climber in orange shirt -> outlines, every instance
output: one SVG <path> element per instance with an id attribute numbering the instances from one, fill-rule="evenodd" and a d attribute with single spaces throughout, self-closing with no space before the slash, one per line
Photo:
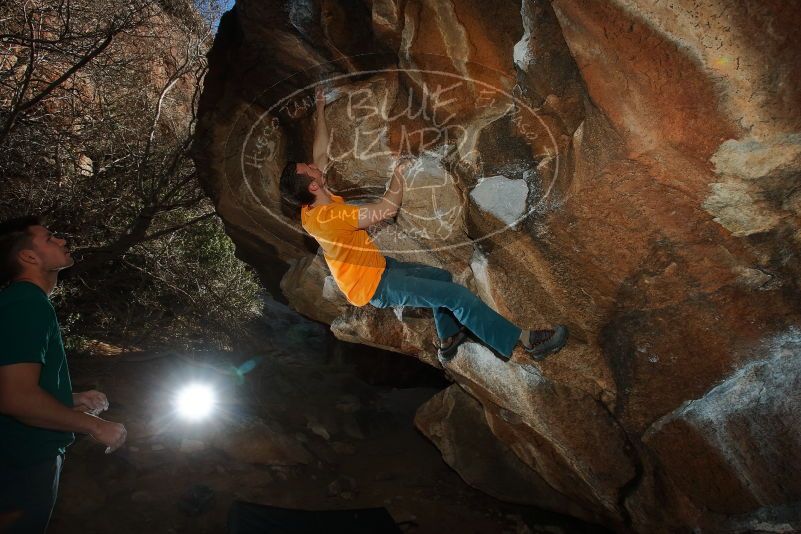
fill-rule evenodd
<path id="1" fill-rule="evenodd" d="M 313 150 L 314 163 L 287 162 L 280 178 L 280 188 L 283 200 L 300 209 L 302 227 L 319 243 L 335 281 L 350 303 L 356 306 L 372 305 L 378 308 L 395 307 L 424 307 L 433 309 L 436 328 L 440 340 L 439 355 L 442 360 L 451 359 L 469 331 L 487 345 L 508 359 L 518 341 L 537 360 L 560 350 L 566 343 L 568 334 L 566 326 L 558 325 L 553 330 L 523 330 L 505 319 L 466 288 L 453 282 L 451 273 L 446 270 L 424 265 L 399 261 L 383 255 L 375 245 L 366 231 L 369 226 L 394 217 L 400 209 L 403 197 L 405 164 L 396 165 L 388 189 L 379 201 L 362 205 L 349 204 L 328 189 L 324 170 L 327 166 L 329 136 L 324 113 L 325 100 L 322 87 L 316 89 L 316 123 Z"/>

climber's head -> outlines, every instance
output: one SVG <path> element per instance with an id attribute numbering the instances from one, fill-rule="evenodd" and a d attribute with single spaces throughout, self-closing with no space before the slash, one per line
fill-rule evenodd
<path id="1" fill-rule="evenodd" d="M 324 194 L 326 182 L 325 178 L 321 170 L 314 164 L 298 163 L 290 160 L 283 169 L 280 179 L 280 191 L 283 198 L 289 203 L 298 207 L 309 205 L 314 203 L 318 195 Z"/>

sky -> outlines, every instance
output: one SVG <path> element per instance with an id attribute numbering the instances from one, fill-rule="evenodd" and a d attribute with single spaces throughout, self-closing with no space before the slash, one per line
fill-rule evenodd
<path id="1" fill-rule="evenodd" d="M 219 14 L 221 15 L 233 8 L 235 4 L 235 0 L 194 0 L 194 4 L 201 13 L 205 14 L 206 18 L 209 18 L 208 13 L 217 11 L 213 7 L 219 7 Z M 215 32 L 219 23 L 219 18 L 217 18 L 211 22 Z"/>

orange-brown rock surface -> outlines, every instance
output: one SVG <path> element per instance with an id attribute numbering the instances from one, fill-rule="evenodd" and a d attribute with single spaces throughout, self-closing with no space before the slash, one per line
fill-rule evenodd
<path id="1" fill-rule="evenodd" d="M 491 469 L 477 469 L 469 452 L 491 433 L 502 444 L 480 462 L 503 450 L 517 457 L 503 467 L 518 471 L 514 485 L 529 483 L 533 500 L 585 517 L 640 531 L 792 531 L 801 527 L 801 482 L 793 475 L 801 470 L 801 324 L 799 251 L 801 247 L 801 71 L 796 60 L 801 50 L 801 8 L 791 2 L 725 1 L 568 0 L 507 2 L 408 0 L 269 2 L 242 0 L 221 22 L 202 101 L 197 158 L 207 188 L 242 256 L 256 266 L 269 286 L 305 315 L 331 324 L 336 336 L 404 353 L 445 369 L 462 389 L 421 408 L 418 424 L 469 483 L 503 497 Z M 437 362 L 429 313 L 350 307 L 339 293 L 315 247 L 278 201 L 278 173 L 288 159 L 311 159 L 313 85 L 325 82 L 327 120 L 332 130 L 330 184 L 357 201 L 382 193 L 397 151 L 415 154 L 414 174 L 397 221 L 374 230 L 375 241 L 392 256 L 444 267 L 509 319 L 527 328 L 562 322 L 571 328 L 571 342 L 562 352 L 538 364 L 516 354 L 508 363 L 477 344 L 467 343 L 451 362 Z M 460 425 L 472 424 L 466 413 L 479 413 L 464 392 L 481 404 L 484 420 L 475 420 L 476 435 L 447 426 L 455 412 Z"/>

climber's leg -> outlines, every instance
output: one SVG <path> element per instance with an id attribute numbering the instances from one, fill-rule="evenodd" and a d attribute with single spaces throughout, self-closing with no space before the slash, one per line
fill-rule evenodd
<path id="1" fill-rule="evenodd" d="M 404 275 L 402 270 L 393 269 L 390 262 L 390 267 L 386 269 L 374 296 L 370 303 L 379 308 L 400 306 L 438 308 L 445 308 L 451 312 L 459 322 L 468 328 L 483 342 L 504 356 L 509 357 L 521 333 L 520 329 L 498 314 L 463 286 L 444 280 L 435 280 Z"/>
<path id="2" fill-rule="evenodd" d="M 439 268 L 422 264 L 409 262 L 403 262 L 387 257 L 387 268 L 397 272 L 399 275 L 434 280 L 438 280 L 448 282 L 452 282 L 452 276 L 449 271 Z M 443 307 L 432 308 L 438 337 L 443 344 L 459 332 L 460 327 L 453 314 L 447 309 Z"/>

